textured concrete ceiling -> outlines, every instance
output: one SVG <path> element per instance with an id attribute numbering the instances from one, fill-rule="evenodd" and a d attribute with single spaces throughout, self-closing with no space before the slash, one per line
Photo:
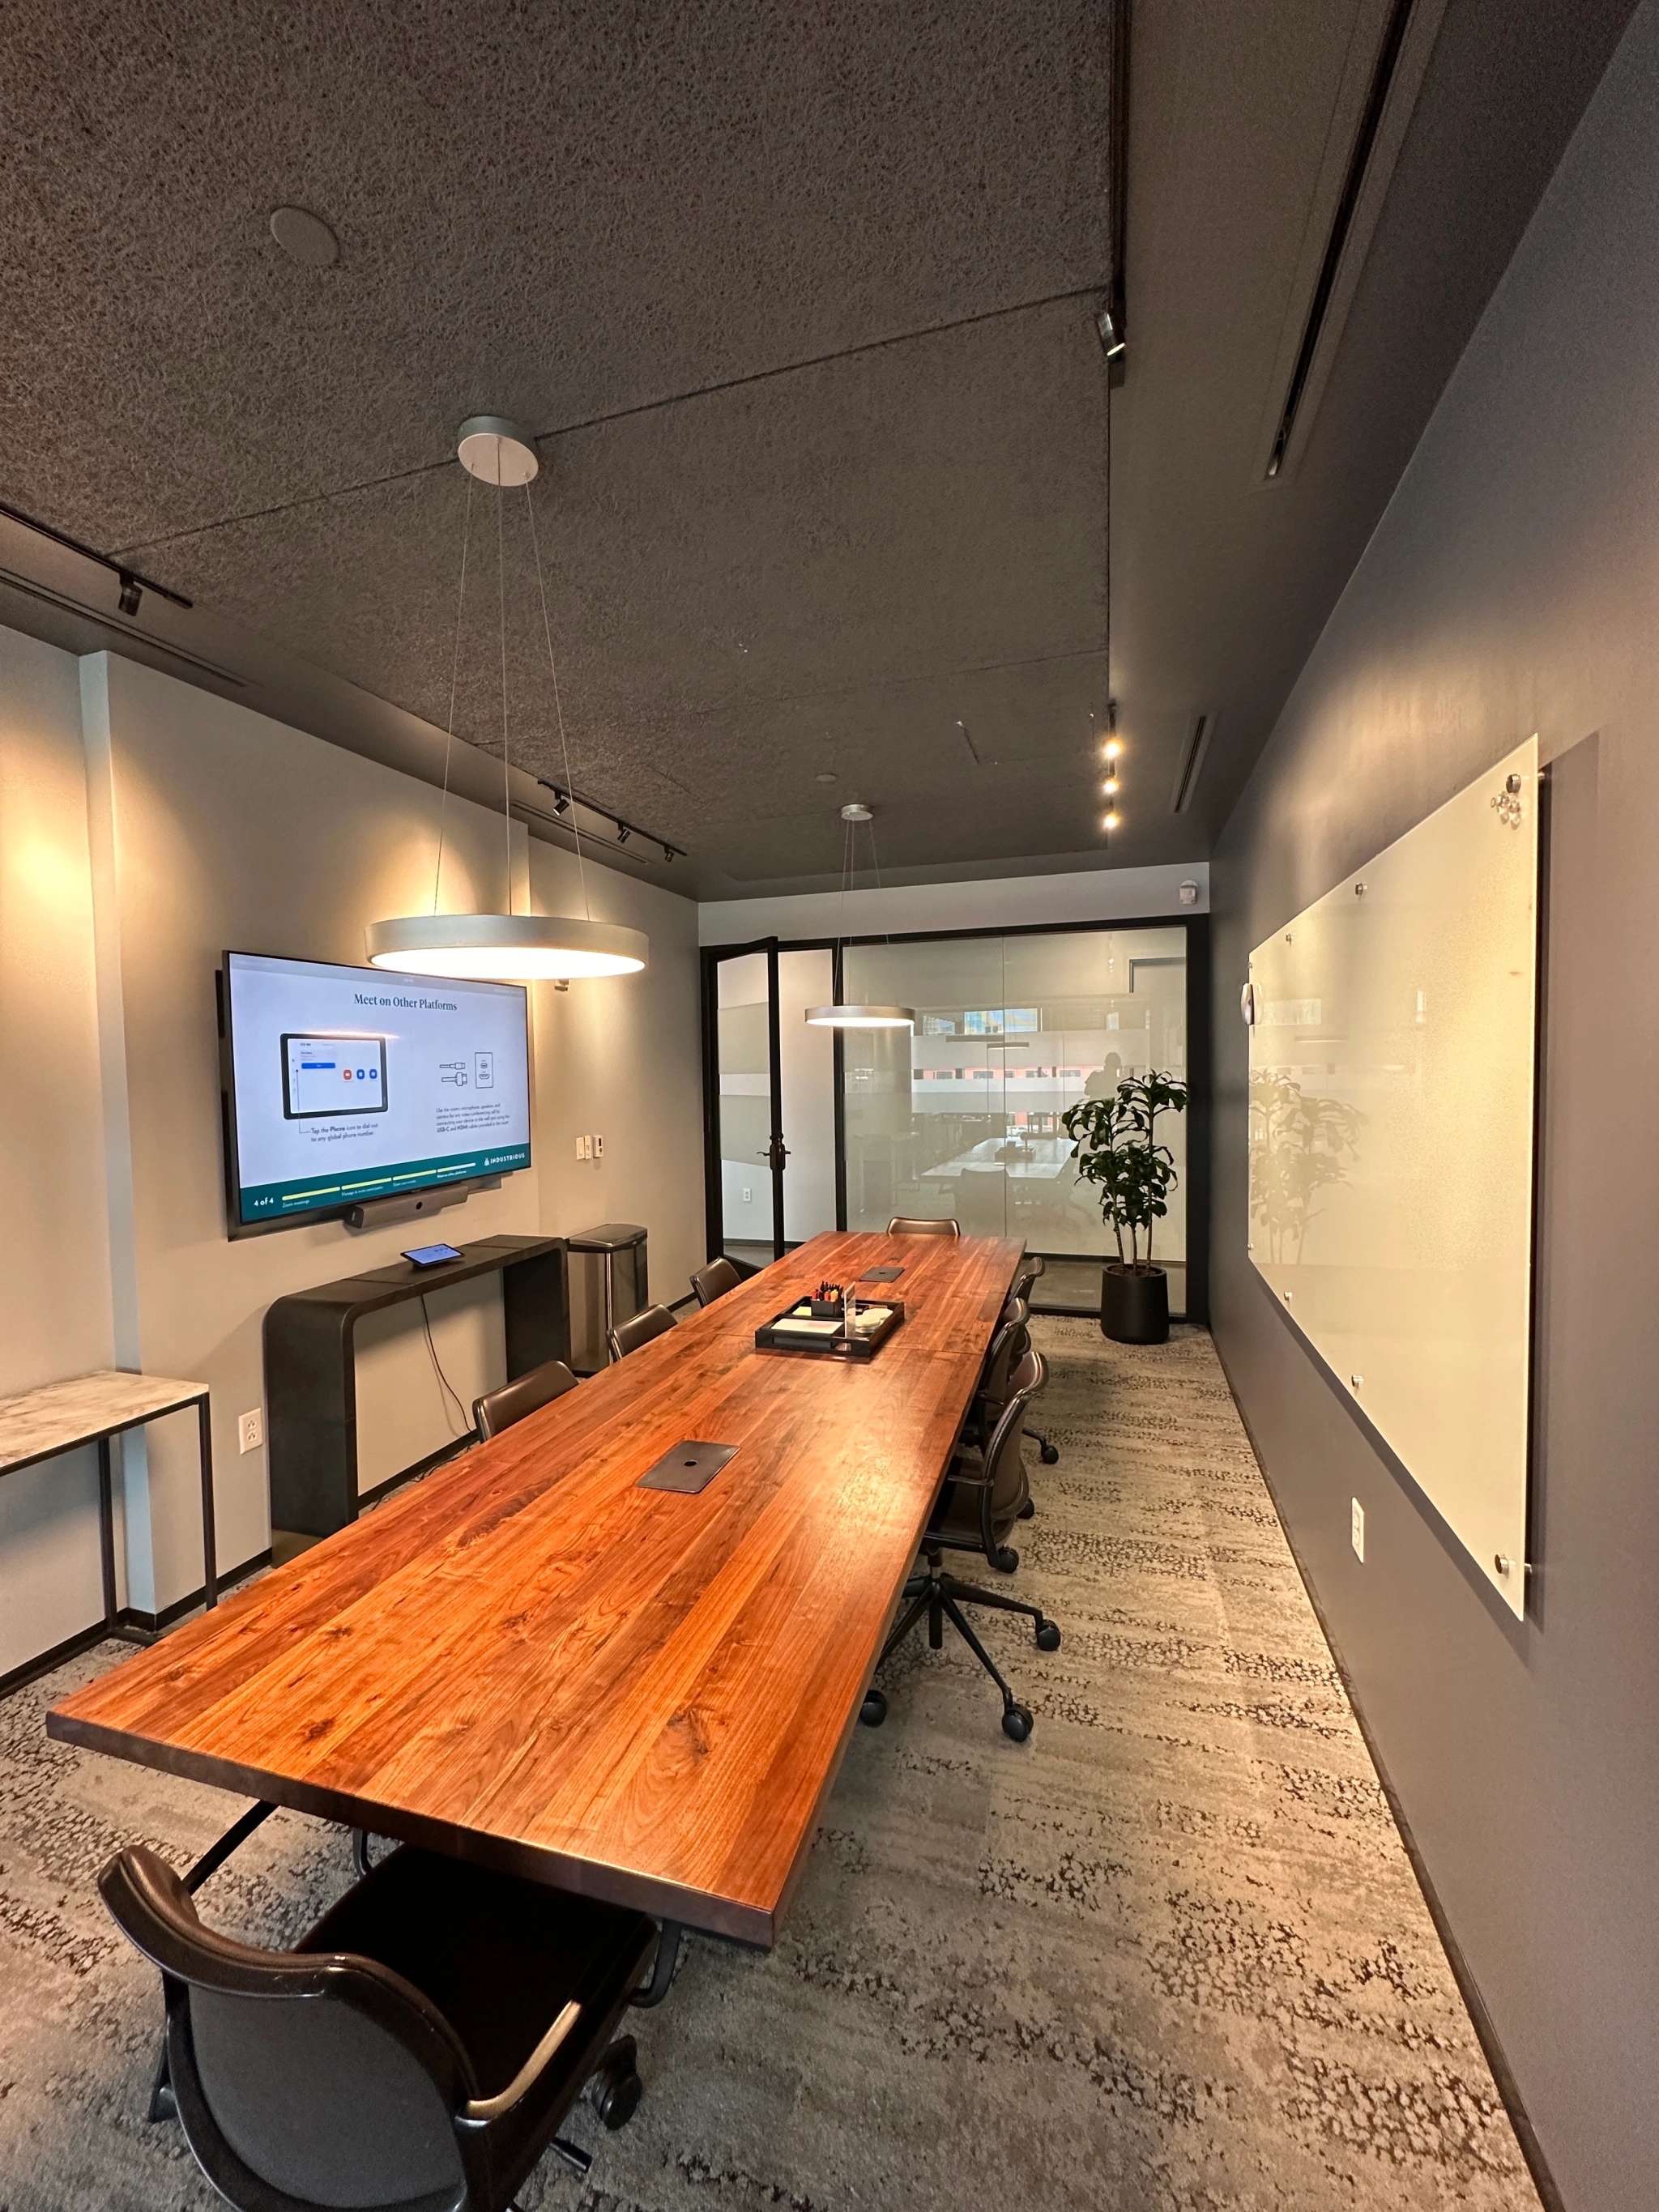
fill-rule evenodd
<path id="1" fill-rule="evenodd" d="M 837 866 L 842 799 L 877 804 L 883 863 L 896 874 L 1197 857 L 1256 752 L 1603 64 L 1629 0 L 1540 11 L 1513 0 L 1451 0 L 1334 365 L 1293 482 L 1260 492 L 1252 459 L 1356 53 L 1377 34 L 1378 0 L 1142 0 L 1133 13 L 1129 379 L 1114 400 L 1114 669 L 1130 748 L 1125 830 L 1103 850 L 1089 715 L 1104 705 L 1106 384 L 1091 321 L 1109 272 L 1106 0 L 977 0 L 974 6 L 745 5 L 161 4 L 57 0 L 0 20 L 0 254 L 8 356 L 0 386 L 0 496 L 190 595 L 188 616 L 147 599 L 121 649 L 169 640 L 240 677 L 248 702 L 364 747 L 447 719 L 466 481 L 452 458 L 456 424 L 477 410 L 509 413 L 537 433 L 544 469 L 535 489 L 576 786 L 690 851 L 671 879 L 714 896 L 821 878 Z M 520 495 L 501 517 L 512 759 L 563 782 Z M 476 495 L 455 727 L 486 755 L 501 750 L 497 514 Z M 339 236 L 337 266 L 296 266 L 268 232 L 278 204 L 313 209 Z M 1175 760 L 1196 711 L 1218 732 L 1194 812 L 1170 811 Z"/>

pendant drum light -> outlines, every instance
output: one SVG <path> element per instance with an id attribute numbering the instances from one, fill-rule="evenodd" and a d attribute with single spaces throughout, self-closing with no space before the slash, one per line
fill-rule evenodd
<path id="1" fill-rule="evenodd" d="M 915 1010 L 895 1005 L 839 1002 L 805 1009 L 807 1024 L 842 1030 L 915 1029 Z M 844 930 L 844 910 L 858 824 L 869 825 L 872 864 L 879 890 L 879 872 L 876 860 L 872 809 L 860 802 L 851 803 L 839 810 L 844 824 L 842 871 L 836 951 L 836 973 L 841 973 Z"/>
<path id="2" fill-rule="evenodd" d="M 639 972 L 647 964 L 648 940 L 642 932 L 591 918 L 580 831 L 574 804 L 570 811 L 584 913 L 581 918 L 520 915 L 512 910 L 511 804 L 506 669 L 505 510 L 508 491 L 522 488 L 534 556 L 567 792 L 573 787 L 552 638 L 530 487 L 540 464 L 528 434 L 505 418 L 481 416 L 465 422 L 459 434 L 458 456 L 469 477 L 458 599 L 443 793 L 431 912 L 375 921 L 366 931 L 368 958 L 377 968 L 453 979 L 513 981 L 592 977 Z M 493 487 L 496 493 L 501 682 L 503 808 L 507 828 L 507 910 L 503 913 L 441 914 L 438 912 L 474 479 Z"/>

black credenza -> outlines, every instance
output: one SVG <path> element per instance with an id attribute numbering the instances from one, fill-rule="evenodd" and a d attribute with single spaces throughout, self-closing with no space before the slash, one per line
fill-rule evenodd
<path id="1" fill-rule="evenodd" d="M 356 1517 L 359 1501 L 354 1333 L 362 1316 L 496 1271 L 501 1273 L 507 1380 L 552 1359 L 569 1360 L 567 1246 L 563 1238 L 501 1236 L 469 1245 L 458 1261 L 421 1269 L 404 1260 L 276 1300 L 266 1311 L 264 1326 L 265 1407 L 273 1556 L 279 1563 L 314 1540 L 343 1528 Z"/>

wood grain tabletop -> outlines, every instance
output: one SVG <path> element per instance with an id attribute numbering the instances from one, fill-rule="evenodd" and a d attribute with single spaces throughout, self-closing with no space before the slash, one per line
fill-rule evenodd
<path id="1" fill-rule="evenodd" d="M 56 1738 L 769 1946 L 836 1773 L 1022 1249 L 1017 1240 L 821 1236 L 490 1443 L 470 1451 L 60 1704 L 46 1720 Z M 896 1283 L 906 1320 L 869 1364 L 755 1348 L 754 1329 L 824 1275 L 844 1282 L 881 1263 L 903 1266 Z M 638 1477 L 682 1439 L 734 1445 L 737 1453 L 699 1495 L 638 1488 Z"/>

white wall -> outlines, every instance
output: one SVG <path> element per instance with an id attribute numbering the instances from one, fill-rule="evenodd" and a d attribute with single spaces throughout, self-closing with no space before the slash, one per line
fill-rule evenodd
<path id="1" fill-rule="evenodd" d="M 354 1233 L 331 1222 L 230 1243 L 225 1233 L 214 974 L 227 948 L 361 963 L 366 922 L 429 903 L 440 799 L 428 786 L 117 657 L 71 657 L 0 631 L 0 1008 L 9 1231 L 0 1386 L 12 1390 L 112 1363 L 208 1381 L 212 1389 L 220 1567 L 230 1571 L 270 1541 L 264 1451 L 238 1452 L 236 1416 L 263 1402 L 261 1322 L 275 1297 L 382 1263 L 410 1240 L 406 1226 Z M 620 1213 L 651 1228 L 653 1275 L 672 1295 L 703 1252 L 696 910 L 690 902 L 590 866 L 592 911 L 648 930 L 653 959 L 645 975 L 532 991 L 533 1167 L 442 1217 L 453 1240 L 575 1228 Z M 76 1633 L 100 1611 L 94 1479 L 79 1462 L 0 1484 L 0 1672 Z M 192 1421 L 161 1423 L 126 1455 L 122 1598 L 142 1612 L 161 1611 L 200 1585 L 202 1567 Z M 462 1424 L 436 1382 L 416 1306 L 367 1331 L 358 1397 L 366 1484 L 440 1447 Z M 430 1301 L 438 1355 L 462 1403 L 502 1377 L 498 1289 Z M 442 905 L 499 907 L 507 884 L 501 817 L 451 799 Z M 567 860 L 513 830 L 517 898 L 568 909 Z M 596 1128 L 608 1139 L 601 1168 L 577 1170 L 573 1136 Z M 40 1039 L 41 1054 L 18 1072 L 16 1039 Z"/>
<path id="2" fill-rule="evenodd" d="M 538 842 L 530 845 L 531 885 L 537 911 L 582 915 L 646 931 L 650 939 L 649 964 L 641 975 L 572 981 L 566 992 L 538 987 L 535 1040 L 541 1230 L 562 1236 L 616 1219 L 642 1224 L 648 1231 L 649 1288 L 653 1299 L 670 1304 L 688 1292 L 690 1273 L 705 1260 L 700 987 L 696 908 L 692 902 L 590 861 L 586 867 L 586 894 L 574 856 Z M 601 1364 L 604 1350 L 574 1313 L 580 1364 Z M 575 1138 L 596 1133 L 605 1139 L 602 1160 L 578 1162 Z M 572 1258 L 573 1310 L 591 1263 Z"/>
<path id="3" fill-rule="evenodd" d="M 85 793 L 76 660 L 50 646 L 0 629 L 0 1209 L 9 1246 L 0 1273 L 0 1396 L 112 1363 L 112 1334 Z M 91 1449 L 0 1479 L 0 1674 L 70 1638 L 101 1612 L 94 1455 Z"/>
<path id="4" fill-rule="evenodd" d="M 941 931 L 1012 928 L 1208 911 L 1208 863 L 1196 862 L 1179 866 L 1082 871 L 1049 875 L 854 889 L 845 895 L 827 891 L 703 903 L 698 910 L 701 942 L 706 945 L 735 944 L 775 935 L 784 940 Z M 1182 883 L 1197 884 L 1197 899 L 1188 905 L 1179 896 Z"/>

